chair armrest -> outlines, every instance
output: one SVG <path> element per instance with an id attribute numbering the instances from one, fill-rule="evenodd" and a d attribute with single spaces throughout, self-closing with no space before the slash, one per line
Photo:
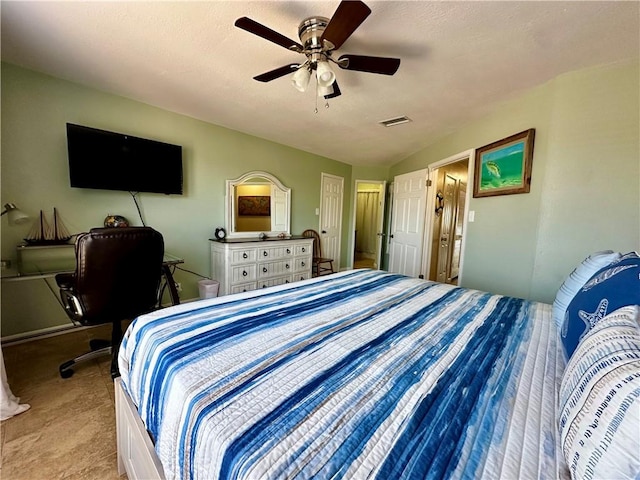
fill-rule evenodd
<path id="1" fill-rule="evenodd" d="M 60 273 L 55 276 L 56 282 L 59 288 L 66 290 L 72 290 L 75 284 L 75 273 Z"/>
<path id="2" fill-rule="evenodd" d="M 60 273 L 55 276 L 55 279 L 60 289 L 60 296 L 66 312 L 72 321 L 80 323 L 84 313 L 80 302 L 75 293 L 75 273 Z"/>

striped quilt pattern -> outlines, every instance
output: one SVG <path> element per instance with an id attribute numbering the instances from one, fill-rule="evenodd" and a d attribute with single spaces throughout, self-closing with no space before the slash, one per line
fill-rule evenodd
<path id="1" fill-rule="evenodd" d="M 205 300 L 161 310 L 138 318 L 127 331 L 120 350 L 120 370 L 126 388 L 153 439 L 167 479 L 328 479 L 561 478 L 566 475 L 556 433 L 557 397 L 564 361 L 551 315 L 551 306 L 370 270 L 356 270 L 250 293 Z"/>

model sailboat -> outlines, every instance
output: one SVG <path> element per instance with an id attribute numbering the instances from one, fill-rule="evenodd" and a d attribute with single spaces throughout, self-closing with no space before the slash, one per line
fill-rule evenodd
<path id="1" fill-rule="evenodd" d="M 43 213 L 42 209 L 40 212 L 39 221 L 35 223 L 25 240 L 30 245 L 51 245 L 68 243 L 72 236 L 70 234 L 60 219 L 57 209 L 54 206 L 53 213 L 53 225 L 50 225 Z"/>

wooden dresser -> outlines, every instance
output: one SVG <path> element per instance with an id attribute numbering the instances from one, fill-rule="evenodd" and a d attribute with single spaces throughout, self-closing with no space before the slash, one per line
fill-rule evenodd
<path id="1" fill-rule="evenodd" d="M 302 280 L 311 278 L 312 264 L 312 245 L 313 239 L 301 237 L 290 237 L 286 239 L 270 239 L 266 240 L 240 239 L 211 240 L 211 247 L 212 279 L 220 282 L 219 295 L 224 295 L 258 289 Z"/>

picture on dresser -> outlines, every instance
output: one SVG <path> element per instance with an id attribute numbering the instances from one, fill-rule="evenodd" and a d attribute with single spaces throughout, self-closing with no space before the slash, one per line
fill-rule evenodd
<path id="1" fill-rule="evenodd" d="M 238 196 L 238 216 L 271 216 L 271 200 L 270 196 Z"/>

